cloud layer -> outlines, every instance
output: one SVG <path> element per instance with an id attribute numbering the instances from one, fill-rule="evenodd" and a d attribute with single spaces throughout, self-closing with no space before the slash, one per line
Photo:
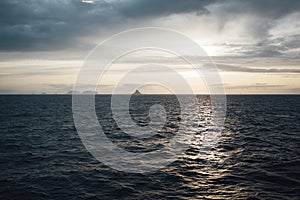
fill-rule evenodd
<path id="1" fill-rule="evenodd" d="M 84 38 L 91 37 L 96 34 L 103 33 L 110 29 L 122 26 L 134 27 L 143 24 L 144 26 L 153 25 L 153 21 L 155 21 L 154 25 L 160 26 L 166 17 L 173 15 L 182 15 L 189 14 L 198 18 L 202 16 L 209 16 L 213 18 L 213 23 L 217 24 L 221 32 L 231 23 L 236 23 L 249 37 L 256 38 L 256 43 L 247 44 L 232 44 L 226 46 L 231 47 L 235 45 L 235 52 L 238 45 L 240 53 L 249 55 L 268 56 L 281 55 L 292 49 L 299 49 L 299 32 L 287 37 L 276 37 L 269 31 L 279 23 L 278 21 L 294 13 L 298 13 L 300 9 L 300 2 L 291 0 L 284 1 L 276 0 L 254 0 L 250 1 L 242 0 L 232 0 L 226 1 L 210 0 L 163 0 L 112 0 L 108 1 L 100 0 L 89 1 L 71 0 L 29 0 L 25 1 L 19 0 L 2 0 L 0 3 L 0 47 L 2 51 L 37 50 L 53 50 L 73 48 L 83 48 L 89 44 Z M 197 28 L 205 28 L 205 24 L 199 24 L 199 27 L 193 27 L 197 32 Z"/>

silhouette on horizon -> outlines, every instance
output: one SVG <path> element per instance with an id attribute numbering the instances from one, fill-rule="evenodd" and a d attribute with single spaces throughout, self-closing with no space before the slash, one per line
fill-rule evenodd
<path id="1" fill-rule="evenodd" d="M 135 95 L 142 95 L 142 93 L 138 90 L 137 90 L 132 94 Z"/>

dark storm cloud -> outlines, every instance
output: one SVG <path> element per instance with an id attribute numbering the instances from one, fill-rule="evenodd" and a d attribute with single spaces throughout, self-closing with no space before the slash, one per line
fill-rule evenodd
<path id="1" fill-rule="evenodd" d="M 168 15 L 176 13 L 183 13 L 194 12 L 197 14 L 206 14 L 210 12 L 204 6 L 215 2 L 212 0 L 157 0 L 133 0 L 131 1 L 124 1 L 127 3 L 122 4 L 119 8 L 120 12 L 124 15 L 128 17 L 138 17 L 155 16 L 159 16 Z"/>
<path id="2" fill-rule="evenodd" d="M 251 3 L 249 2 L 253 3 L 253 10 L 257 10 L 257 12 L 271 17 L 278 18 L 284 16 L 288 14 L 296 11 L 298 12 L 300 7 L 300 3 L 299 1 L 291 0 L 279 1 L 281 0 L 250 0 L 252 1 L 243 0 L 246 2 Z"/>
<path id="3" fill-rule="evenodd" d="M 227 13 L 228 15 L 232 14 L 232 15 L 240 13 L 250 13 L 254 15 L 258 15 L 267 17 L 268 18 L 278 18 L 286 15 L 295 11 L 298 11 L 300 7 L 300 3 L 299 1 L 291 0 L 283 0 L 285 1 L 277 0 L 229 0 L 225 1 L 219 1 L 216 3 L 223 6 L 221 6 L 223 10 L 223 11 Z"/>
<path id="4" fill-rule="evenodd" d="M 2 0 L 0 3 L 0 48 L 3 50 L 44 50 L 58 49 L 75 44 L 79 46 L 83 45 L 77 39 L 82 36 L 88 36 L 96 29 L 100 29 L 104 31 L 107 25 L 118 25 L 128 18 L 132 17 L 137 18 L 151 17 L 177 13 L 192 12 L 205 13 L 206 9 L 203 6 L 209 1 L 185 0 L 187 1 L 175 0 L 170 1 L 152 0 L 119 1 L 108 3 L 105 1 L 98 1 L 94 4 L 90 4 L 84 3 L 78 0 L 14 0 Z"/>
<path id="5" fill-rule="evenodd" d="M 172 14 L 192 13 L 199 14 L 210 14 L 209 5 L 219 5 L 220 7 L 216 14 L 220 16 L 219 20 L 224 23 L 233 16 L 245 13 L 250 13 L 256 16 L 260 16 L 265 19 L 255 25 L 249 32 L 257 36 L 263 36 L 272 25 L 273 19 L 277 19 L 290 13 L 299 10 L 300 1 L 258 0 L 247 1 L 243 0 L 216 1 L 208 0 L 135 0 L 113 1 L 95 0 L 95 4 L 84 3 L 79 0 L 0 0 L 0 49 L 5 51 L 10 50 L 47 50 L 69 48 L 76 46 L 81 47 L 87 44 L 78 38 L 92 35 L 95 30 L 106 31 L 108 26 L 117 26 L 126 22 L 126 19 L 139 20 L 146 18 L 153 18 L 165 16 Z"/>
<path id="6" fill-rule="evenodd" d="M 74 41 L 78 36 L 82 36 L 92 30 L 94 26 L 98 24 L 105 25 L 109 20 L 110 5 L 102 1 L 95 6 L 74 0 L 40 0 L 30 0 L 22 1 L 2 0 L 0 3 L 0 47 L 2 50 L 43 49 L 54 49 L 59 48 L 64 45 L 67 45 Z"/>

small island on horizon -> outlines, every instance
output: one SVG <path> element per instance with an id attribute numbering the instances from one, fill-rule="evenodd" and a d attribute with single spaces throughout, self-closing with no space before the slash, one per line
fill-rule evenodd
<path id="1" fill-rule="evenodd" d="M 132 94 L 138 96 L 143 94 L 138 90 L 137 90 Z"/>

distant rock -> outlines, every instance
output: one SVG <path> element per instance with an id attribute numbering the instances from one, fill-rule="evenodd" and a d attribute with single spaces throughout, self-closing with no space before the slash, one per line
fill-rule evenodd
<path id="1" fill-rule="evenodd" d="M 90 91 L 85 91 L 81 93 L 83 94 L 97 94 L 97 91 L 93 91 L 89 90 Z"/>
<path id="2" fill-rule="evenodd" d="M 67 94 L 80 94 L 80 92 L 75 90 L 70 90 L 72 91 L 68 91 Z"/>
<path id="3" fill-rule="evenodd" d="M 132 94 L 138 96 L 143 94 L 138 90 L 137 90 Z"/>

